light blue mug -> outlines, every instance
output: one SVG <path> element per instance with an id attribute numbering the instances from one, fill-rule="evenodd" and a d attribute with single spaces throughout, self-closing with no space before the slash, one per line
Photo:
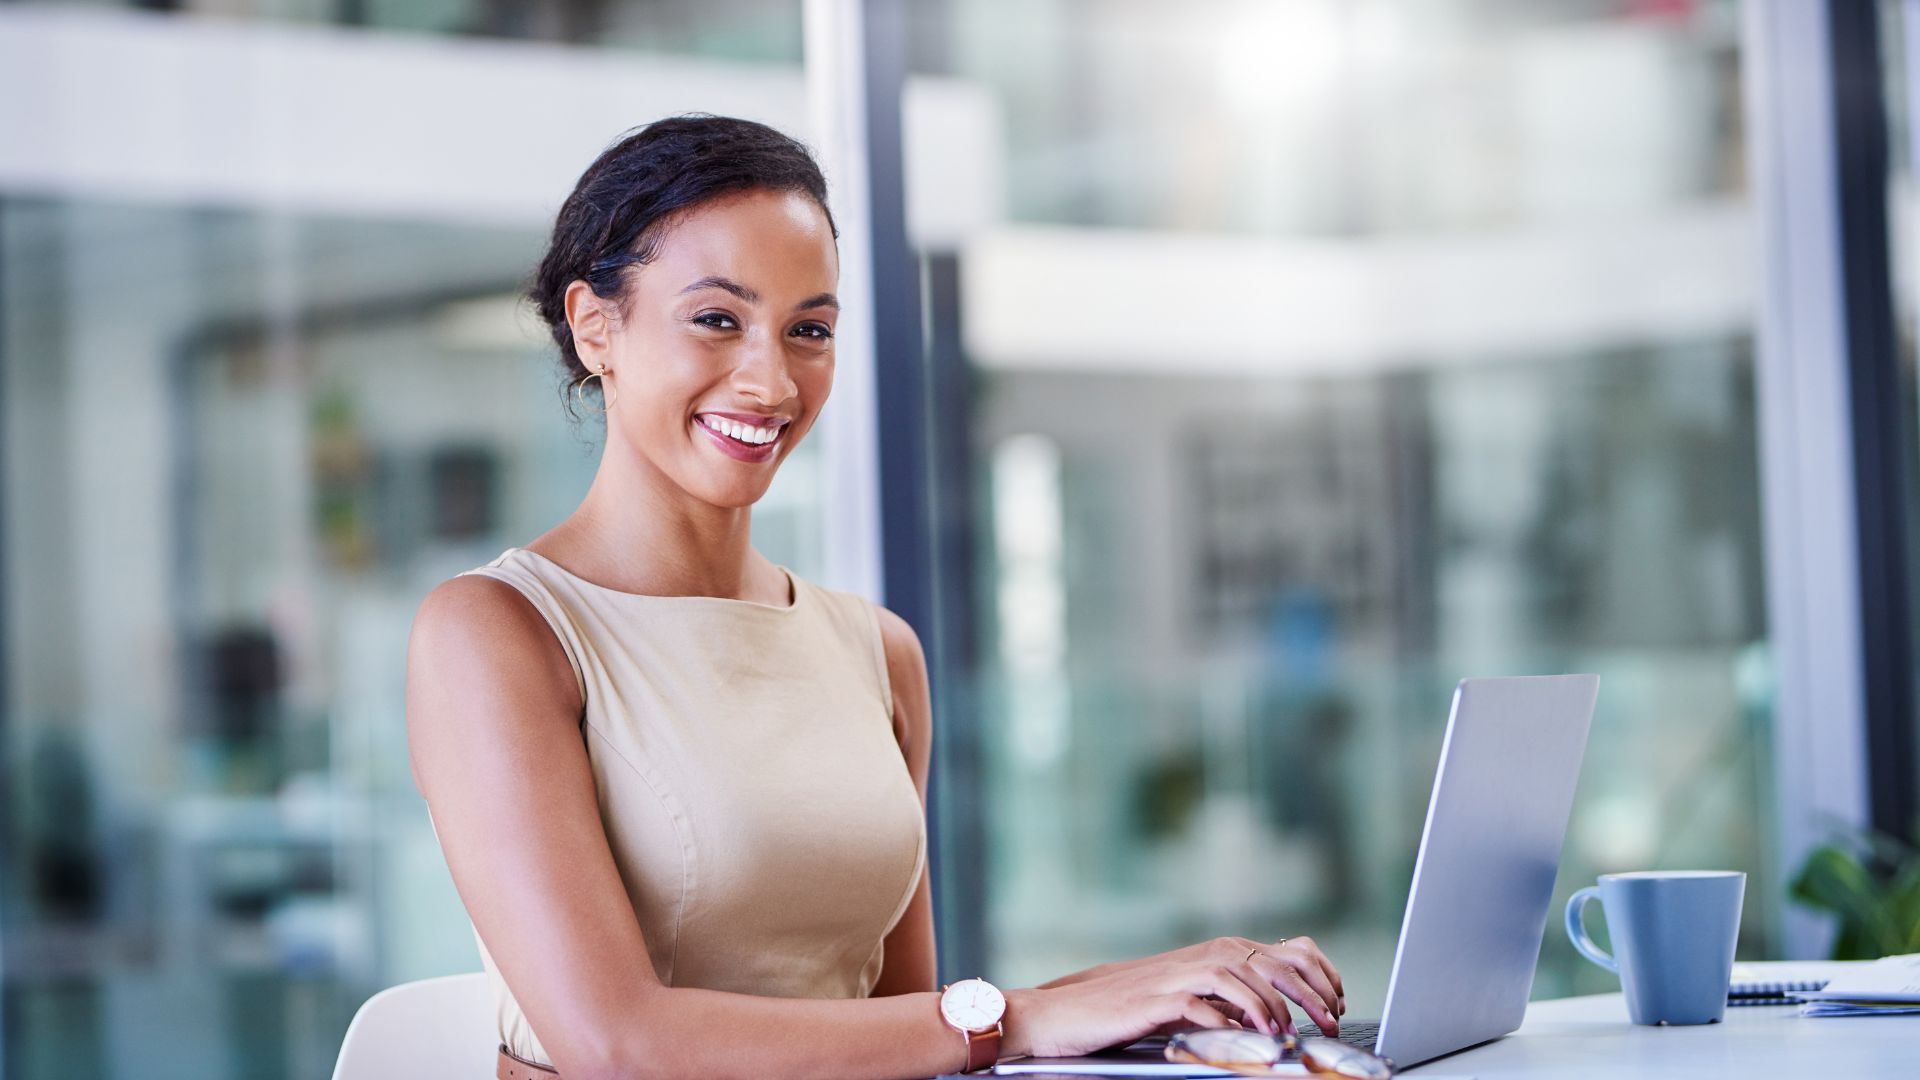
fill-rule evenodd
<path id="1" fill-rule="evenodd" d="M 1701 1024 L 1721 1021 L 1724 1015 L 1744 896 L 1745 873 L 1732 871 L 1647 871 L 1600 875 L 1598 885 L 1582 888 L 1570 898 L 1566 912 L 1567 932 L 1575 948 L 1589 960 L 1619 975 L 1631 1020 L 1637 1024 Z M 1582 921 L 1585 904 L 1596 897 L 1601 901 L 1615 955 L 1605 953 L 1589 938 Z"/>

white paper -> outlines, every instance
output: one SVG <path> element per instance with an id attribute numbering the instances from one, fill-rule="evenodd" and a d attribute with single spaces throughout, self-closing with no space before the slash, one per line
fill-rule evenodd
<path id="1" fill-rule="evenodd" d="M 1188 1077 L 1205 1078 L 1236 1076 L 1232 1071 L 1182 1063 L 1121 1058 L 1072 1057 L 1068 1058 L 1031 1058 L 995 1065 L 993 1072 L 1002 1075 L 1040 1074 L 1067 1075 Z M 1274 1067 L 1276 1074 L 1306 1076 L 1309 1072 L 1301 1065 L 1289 1064 Z"/>
<path id="2" fill-rule="evenodd" d="M 1920 1005 L 1871 1005 L 1829 1001 L 1807 1002 L 1801 1009 L 1801 1015 L 1808 1017 L 1841 1017 L 1879 1015 L 1897 1015 L 1920 1014 Z"/>
<path id="3" fill-rule="evenodd" d="M 1062 1075 L 1180 1077 L 1207 1078 L 1238 1076 L 1230 1071 L 1188 1064 L 1121 1057 L 1072 1057 L 1068 1058 L 1029 1058 L 996 1065 L 992 1072 L 1001 1075 Z M 1312 1075 L 1304 1066 L 1297 1063 L 1284 1063 L 1273 1067 L 1273 1076 L 1305 1076 Z M 1432 1074 L 1421 1071 L 1419 1080 L 1476 1080 L 1471 1074 Z"/>
<path id="4" fill-rule="evenodd" d="M 1883 958 L 1834 978 L 1823 990 L 1796 992 L 1793 996 L 1802 1000 L 1819 1002 L 1886 1003 L 1920 1005 L 1920 953 Z"/>

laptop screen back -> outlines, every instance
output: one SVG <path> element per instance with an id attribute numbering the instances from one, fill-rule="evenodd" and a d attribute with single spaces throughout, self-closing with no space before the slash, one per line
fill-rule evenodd
<path id="1" fill-rule="evenodd" d="M 1598 687 L 1597 675 L 1464 679 L 1456 690 L 1421 841 L 1377 1045 L 1379 1052 L 1406 1066 L 1505 1035 L 1519 1027 L 1528 1001 Z"/>

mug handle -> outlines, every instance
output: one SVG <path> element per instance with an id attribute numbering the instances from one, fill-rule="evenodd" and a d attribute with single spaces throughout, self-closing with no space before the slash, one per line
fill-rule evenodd
<path id="1" fill-rule="evenodd" d="M 1583 923 L 1584 906 L 1588 901 L 1600 899 L 1598 886 L 1588 886 L 1579 890 L 1570 897 L 1566 911 L 1566 928 L 1571 943 L 1586 959 L 1618 975 L 1618 965 L 1612 956 L 1600 949 L 1588 934 Z"/>

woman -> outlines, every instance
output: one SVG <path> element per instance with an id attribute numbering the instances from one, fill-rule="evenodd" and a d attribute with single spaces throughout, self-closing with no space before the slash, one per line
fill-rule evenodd
<path id="1" fill-rule="evenodd" d="M 1087 1052 L 1181 1024 L 1291 1030 L 1288 998 L 1326 1029 L 1344 1008 L 1339 974 L 1307 937 L 1266 944 L 1231 937 L 997 994 L 981 982 L 938 991 L 924 821 L 931 727 L 926 665 L 915 632 L 891 611 L 797 578 L 750 547 L 750 509 L 817 418 L 832 389 L 838 254 L 822 176 L 802 145 L 756 122 L 693 115 L 660 121 L 627 136 L 594 161 L 563 206 L 531 293 L 557 342 L 574 397 L 602 400 L 607 436 L 596 476 L 580 508 L 549 532 L 435 588 L 420 608 L 409 645 L 407 711 L 413 769 L 497 991 L 503 1076 L 928 1076 L 1011 1057 Z"/>

